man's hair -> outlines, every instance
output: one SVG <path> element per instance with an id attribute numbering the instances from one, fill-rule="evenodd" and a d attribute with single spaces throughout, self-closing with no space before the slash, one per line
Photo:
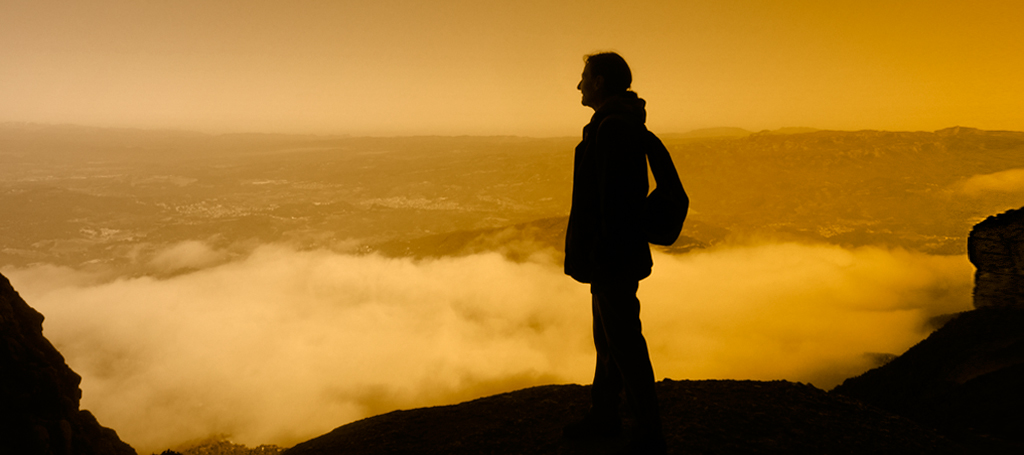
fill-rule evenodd
<path id="1" fill-rule="evenodd" d="M 585 63 L 590 66 L 591 76 L 602 76 L 604 81 L 604 90 L 609 94 L 616 94 L 627 91 L 630 87 L 632 80 L 631 72 L 627 63 L 621 56 L 613 52 L 604 52 L 587 55 L 585 58 Z"/>

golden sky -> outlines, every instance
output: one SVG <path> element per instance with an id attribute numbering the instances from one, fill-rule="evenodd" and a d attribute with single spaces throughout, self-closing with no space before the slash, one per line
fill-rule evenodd
<path id="1" fill-rule="evenodd" d="M 731 0 L 638 2 L 579 0 L 560 1 L 414 0 L 339 1 L 91 0 L 87 2 L 0 0 L 0 120 L 221 131 L 298 132 L 380 135 L 408 134 L 574 136 L 590 116 L 576 89 L 584 54 L 602 50 L 618 50 L 633 66 L 635 91 L 648 100 L 649 124 L 655 132 L 679 132 L 725 125 L 755 130 L 794 126 L 840 129 L 934 130 L 957 125 L 991 129 L 1024 130 L 1024 26 L 1024 4 L 1018 1 Z"/>

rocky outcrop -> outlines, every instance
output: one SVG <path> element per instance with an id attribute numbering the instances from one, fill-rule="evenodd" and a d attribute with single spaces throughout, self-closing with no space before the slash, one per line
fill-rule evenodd
<path id="1" fill-rule="evenodd" d="M 942 430 L 955 438 L 992 440 L 1024 449 L 1024 436 L 1019 432 L 1024 426 L 1024 416 L 1020 412 L 1024 405 L 1024 352 L 1024 309 L 1007 307 L 1003 308 L 984 308 L 962 313 L 890 363 L 843 382 L 833 392 L 859 399 Z"/>
<path id="2" fill-rule="evenodd" d="M 1012 210 L 989 218 L 975 226 L 969 237 L 968 248 L 970 260 L 977 268 L 974 292 L 974 310 L 959 314 L 925 339 L 889 363 L 843 382 L 833 392 L 856 398 L 940 429 L 949 436 L 973 446 L 983 445 L 987 452 L 1024 453 L 1024 416 L 1020 411 L 1024 406 L 1024 316 L 1024 298 L 1022 294 L 1024 275 L 1024 210 Z"/>
<path id="3" fill-rule="evenodd" d="M 781 381 L 738 381 L 724 380 L 678 381 L 666 379 L 656 384 L 669 454 L 872 454 L 877 453 L 920 454 L 965 453 L 969 450 L 912 421 L 850 399 L 825 392 L 810 385 Z M 616 453 L 626 443 L 633 428 L 628 416 L 623 434 L 587 441 L 569 441 L 561 439 L 562 426 L 581 417 L 590 405 L 590 385 L 547 385 L 496 395 L 455 405 L 397 411 L 351 423 L 285 451 L 283 455 L 418 455 L 422 454 L 471 455 L 483 454 L 498 455 L 591 455 Z"/>
<path id="4" fill-rule="evenodd" d="M 975 308 L 992 307 L 1024 307 L 1024 208 L 1017 210 L 1012 210 L 986 219 L 973 228 L 968 239 L 968 253 L 970 261 L 976 266 L 974 297 Z"/>
<path id="5" fill-rule="evenodd" d="M 63 357 L 42 334 L 43 316 L 29 306 L 12 287 L 8 279 L 0 274 L 0 454 L 42 455 L 132 455 L 136 453 L 130 446 L 121 441 L 113 430 L 101 426 L 90 412 L 79 409 L 81 393 L 79 387 L 80 377 L 67 366 Z"/>

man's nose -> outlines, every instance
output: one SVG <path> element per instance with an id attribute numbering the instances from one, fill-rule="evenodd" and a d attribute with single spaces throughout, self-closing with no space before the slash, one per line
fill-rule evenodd
<path id="1" fill-rule="evenodd" d="M 577 85 L 577 90 L 581 90 L 582 82 L 581 80 Z"/>

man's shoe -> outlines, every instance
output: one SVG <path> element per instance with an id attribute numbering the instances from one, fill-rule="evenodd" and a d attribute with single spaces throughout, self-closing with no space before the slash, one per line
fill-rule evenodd
<path id="1" fill-rule="evenodd" d="M 601 415 L 588 412 L 588 413 L 582 420 L 566 425 L 563 430 L 563 438 L 576 440 L 585 439 L 590 439 L 606 437 L 613 437 L 619 435 L 622 430 L 622 425 L 620 417 L 616 415 Z"/>

